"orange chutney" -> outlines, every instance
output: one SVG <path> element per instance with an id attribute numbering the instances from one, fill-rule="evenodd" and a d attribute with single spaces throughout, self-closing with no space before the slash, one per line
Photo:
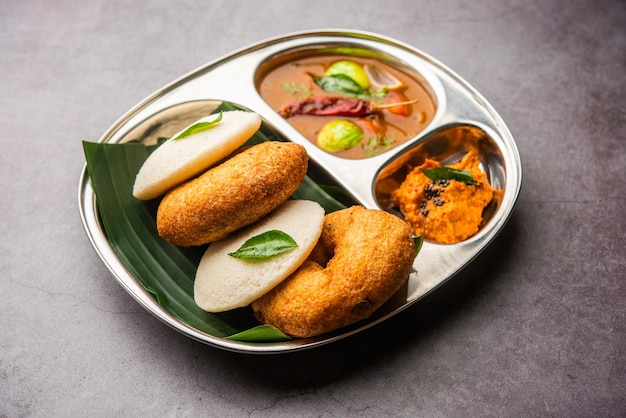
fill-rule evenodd
<path id="1" fill-rule="evenodd" d="M 424 240 L 438 243 L 449 244 L 460 242 L 472 236 L 477 233 L 483 220 L 483 212 L 494 196 L 494 191 L 488 181 L 486 174 L 479 169 L 480 162 L 477 155 L 470 151 L 458 162 L 448 167 L 469 171 L 478 185 L 469 185 L 463 182 L 455 180 L 441 180 L 433 181 L 423 173 L 422 169 L 440 167 L 440 162 L 428 159 L 421 165 L 413 169 L 407 176 L 399 188 L 392 193 L 392 201 L 400 210 L 416 235 L 424 234 Z"/>

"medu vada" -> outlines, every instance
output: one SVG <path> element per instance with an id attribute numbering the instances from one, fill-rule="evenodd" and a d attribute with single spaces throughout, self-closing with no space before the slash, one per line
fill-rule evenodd
<path id="1" fill-rule="evenodd" d="M 316 247 L 307 261 L 289 277 L 263 296 L 251 303 L 256 318 L 263 323 L 273 325 L 292 337 L 306 338 L 330 332 L 367 318 L 395 294 L 407 282 L 416 254 L 411 228 L 405 221 L 387 212 L 355 206 L 325 215 L 321 236 Z"/>
<path id="2" fill-rule="evenodd" d="M 162 238 L 172 244 L 183 247 L 203 245 L 224 238 L 234 231 L 258 221 L 286 201 L 297 189 L 305 177 L 308 165 L 308 156 L 304 147 L 298 144 L 274 141 L 261 143 L 246 149 L 207 171 L 198 177 L 182 184 L 171 190 L 164 196 L 158 207 L 156 220 L 158 232 Z"/>

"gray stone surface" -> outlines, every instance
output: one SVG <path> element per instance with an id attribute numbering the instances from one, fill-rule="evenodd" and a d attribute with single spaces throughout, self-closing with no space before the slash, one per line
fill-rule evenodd
<path id="1" fill-rule="evenodd" d="M 619 0 L 518 2 L 513 0 L 463 1 L 263 1 L 55 1 L 0 2 L 0 118 L 2 149 L 0 156 L 0 294 L 0 416 L 508 416 L 626 416 L 626 245 L 625 174 L 626 164 L 626 6 Z M 84 162 L 80 140 L 97 140 L 120 115 L 152 92 L 198 66 L 254 42 L 293 31 L 319 28 L 347 28 L 373 31 L 408 43 L 440 59 L 476 87 L 499 111 L 516 137 L 524 163 L 524 184 L 515 213 L 498 240 L 467 269 L 427 299 L 383 325 L 355 337 L 318 349 L 282 356 L 254 356 L 231 353 L 197 343 L 173 331 L 143 310 L 115 281 L 93 251 L 82 228 L 77 205 L 78 181 Z"/>

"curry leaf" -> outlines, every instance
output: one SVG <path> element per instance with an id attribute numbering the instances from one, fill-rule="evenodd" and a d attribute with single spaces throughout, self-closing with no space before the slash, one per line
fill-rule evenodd
<path id="1" fill-rule="evenodd" d="M 433 181 L 444 180 L 454 180 L 465 183 L 469 185 L 478 185 L 478 182 L 474 179 L 469 171 L 465 170 L 461 170 L 450 167 L 433 167 L 435 168 L 423 169 L 421 170 L 427 177 Z"/>
<path id="2" fill-rule="evenodd" d="M 295 248 L 298 246 L 294 239 L 283 231 L 275 230 L 270 230 L 246 240 L 237 251 L 229 253 L 230 256 L 241 259 L 267 259 L 283 253 Z"/>
<path id="3" fill-rule="evenodd" d="M 316 84 L 325 91 L 335 93 L 345 94 L 359 97 L 368 96 L 368 92 L 364 89 L 354 80 L 350 77 L 344 74 L 336 74 L 327 76 L 319 77 L 310 74 Z"/>
<path id="4" fill-rule="evenodd" d="M 187 137 L 210 129 L 219 123 L 222 119 L 223 114 L 221 111 L 218 116 L 214 119 L 210 121 L 199 122 L 194 124 L 190 126 L 172 140 L 177 141 Z"/>

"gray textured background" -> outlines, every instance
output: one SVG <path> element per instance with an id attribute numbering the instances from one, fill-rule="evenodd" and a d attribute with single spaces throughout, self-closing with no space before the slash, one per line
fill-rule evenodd
<path id="1" fill-rule="evenodd" d="M 173 2 L 4 0 L 0 2 L 0 136 L 3 150 L 0 156 L 0 416 L 563 416 L 624 416 L 626 412 L 626 333 L 624 300 L 626 296 L 626 223 L 624 174 L 626 166 L 626 4 L 622 1 L 395 1 L 179 1 Z M 251 356 L 226 352 L 197 343 L 169 329 L 142 309 L 113 279 L 90 246 L 81 225 L 77 205 L 78 181 L 84 162 L 80 140 L 97 140 L 116 119 L 152 92 L 197 67 L 251 43 L 290 32 L 318 28 L 342 28 L 372 31 L 406 42 L 441 60 L 476 87 L 497 108 L 516 138 L 524 164 L 524 184 L 515 213 L 496 243 L 465 271 L 420 304 L 373 330 L 320 349 L 282 356 Z"/>

